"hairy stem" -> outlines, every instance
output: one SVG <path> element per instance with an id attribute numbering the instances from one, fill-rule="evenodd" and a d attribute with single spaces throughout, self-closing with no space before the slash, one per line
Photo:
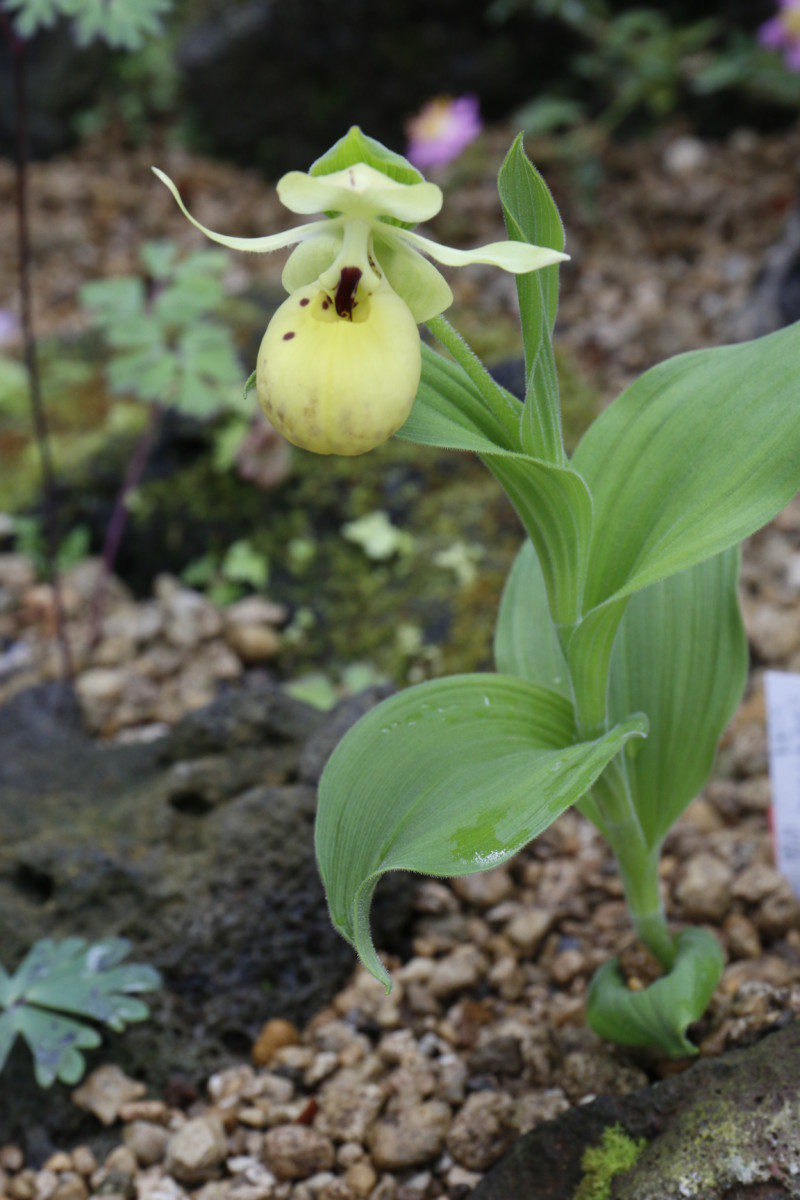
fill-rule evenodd
<path id="1" fill-rule="evenodd" d="M 520 408 L 519 404 L 493 377 L 465 340 L 449 322 L 441 315 L 427 321 L 428 327 L 435 337 L 461 367 L 490 406 L 506 414 L 511 411 L 518 422 Z"/>
<path id="2" fill-rule="evenodd" d="M 153 404 L 148 422 L 130 459 L 123 482 L 118 492 L 106 532 L 103 548 L 100 571 L 92 600 L 90 623 L 90 647 L 95 647 L 101 635 L 104 601 L 109 577 L 112 573 L 129 515 L 128 501 L 131 493 L 140 483 L 164 416 L 164 408 Z"/>
<path id="3" fill-rule="evenodd" d="M 31 254 L 28 196 L 28 167 L 27 88 L 24 42 L 15 33 L 7 16 L 0 14 L 1 27 L 10 47 L 13 70 L 16 128 L 16 200 L 20 311 L 25 361 L 28 375 L 32 421 L 39 455 L 42 481 L 46 555 L 53 596 L 56 631 L 63 678 L 71 684 L 74 680 L 74 669 L 57 564 L 57 554 L 59 541 L 54 470 L 46 411 L 43 400 L 32 309 Z"/>

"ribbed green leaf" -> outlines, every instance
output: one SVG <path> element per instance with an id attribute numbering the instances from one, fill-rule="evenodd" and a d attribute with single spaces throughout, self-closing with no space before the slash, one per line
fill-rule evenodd
<path id="1" fill-rule="evenodd" d="M 668 1055 L 678 1057 L 697 1054 L 696 1048 L 686 1036 L 686 1029 L 703 1014 L 720 979 L 724 965 L 724 957 L 718 941 L 708 930 L 692 927 L 678 935 L 676 961 L 670 973 L 641 991 L 630 991 L 616 959 L 604 964 L 597 972 L 590 987 L 587 1005 L 587 1022 L 600 1036 L 627 1046 L 658 1048 Z"/>
<path id="2" fill-rule="evenodd" d="M 558 694 L 511 677 L 490 674 L 457 676 L 420 685 L 388 699 L 365 716 L 342 740 L 326 766 L 320 785 L 316 836 L 317 856 L 335 926 L 356 949 L 368 969 L 388 986 L 389 978 L 377 955 L 369 932 L 369 909 L 376 882 L 388 870 L 411 870 L 444 877 L 482 871 L 506 860 L 544 829 L 585 792 L 630 737 L 643 735 L 646 723 L 635 717 L 594 741 L 576 744 L 571 705 Z"/>
<path id="3" fill-rule="evenodd" d="M 567 697 L 571 697 L 569 674 L 549 612 L 545 580 L 532 543 L 526 540 L 514 561 L 503 591 L 495 633 L 494 648 L 496 668 L 499 672 L 518 676 L 532 683 L 547 687 Z"/>
<path id="4" fill-rule="evenodd" d="M 800 327 L 799 323 L 767 337 L 743 344 L 682 355 L 653 368 L 633 384 L 591 426 L 576 451 L 572 464 L 587 481 L 594 501 L 596 534 L 591 551 L 585 601 L 588 609 L 612 597 L 623 597 L 733 546 L 770 520 L 800 488 Z"/>
<path id="5" fill-rule="evenodd" d="M 636 710 L 645 712 L 651 725 L 647 740 L 629 757 L 628 772 L 632 793 L 645 836 L 652 846 L 658 845 L 682 811 L 703 786 L 712 768 L 718 739 L 740 702 L 747 676 L 747 642 L 739 609 L 737 590 L 741 553 L 735 547 L 688 570 L 657 583 L 633 596 L 622 620 L 611 660 L 609 708 L 612 720 Z"/>
<path id="6" fill-rule="evenodd" d="M 478 453 L 509 495 L 536 549 L 546 582 L 553 619 L 567 622 L 574 619 L 573 604 L 581 593 L 592 522 L 592 501 L 582 477 L 571 468 L 542 461 L 520 451 L 518 432 L 514 427 L 519 408 L 511 396 L 507 408 L 491 407 L 477 391 L 463 370 L 430 351 L 423 354 L 422 380 L 412 412 L 398 435 L 402 440 Z"/>
<path id="7" fill-rule="evenodd" d="M 536 272 L 518 276 L 517 283 L 525 351 L 527 388 L 520 431 L 523 449 L 551 461 L 563 462 L 558 382 L 552 343 L 552 336 L 558 302 L 559 266 L 553 265 Z M 499 173 L 498 188 L 509 238 L 562 251 L 565 239 L 563 225 L 549 189 L 526 155 L 521 134 L 513 142 Z"/>
<path id="8" fill-rule="evenodd" d="M 637 711 L 647 714 L 650 725 L 647 741 L 631 745 L 627 769 L 632 793 L 647 841 L 655 847 L 708 778 L 719 738 L 741 699 L 747 672 L 747 644 L 738 604 L 739 548 L 734 548 L 636 594 L 625 607 L 611 655 L 609 705 L 612 722 Z M 502 597 L 495 636 L 496 669 L 571 695 L 568 670 L 548 610 L 544 579 L 532 544 L 524 543 L 509 575 Z"/>

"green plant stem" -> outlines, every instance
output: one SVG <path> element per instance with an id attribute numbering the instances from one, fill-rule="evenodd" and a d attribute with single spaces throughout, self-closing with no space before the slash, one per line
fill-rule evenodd
<path id="1" fill-rule="evenodd" d="M 670 970 L 675 960 L 675 944 L 668 927 L 661 897 L 658 870 L 660 847 L 648 845 L 632 796 L 623 752 L 612 761 L 591 790 L 591 816 L 615 853 L 632 922 L 640 940 L 653 954 L 665 970 Z M 588 712 L 582 702 L 581 690 L 575 688 L 573 679 L 573 699 L 576 715 L 576 723 L 581 736 L 595 737 L 608 728 L 607 710 L 600 716 L 594 705 Z M 570 631 L 562 628 L 560 632 L 569 670 L 568 641 Z"/>
<path id="2" fill-rule="evenodd" d="M 512 413 L 515 420 L 519 420 L 521 406 L 493 377 L 465 340 L 443 316 L 438 316 L 426 322 L 430 331 L 461 367 L 492 410 L 500 415 Z"/>

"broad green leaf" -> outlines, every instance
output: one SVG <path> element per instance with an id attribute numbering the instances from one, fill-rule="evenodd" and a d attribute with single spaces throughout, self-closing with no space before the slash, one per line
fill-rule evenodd
<path id="1" fill-rule="evenodd" d="M 630 787 L 645 836 L 651 845 L 658 845 L 683 810 L 704 785 L 712 767 L 718 739 L 741 699 L 747 676 L 747 641 L 740 615 L 737 592 L 740 563 L 738 546 L 633 595 L 622 620 L 611 660 L 609 707 L 612 721 L 635 711 L 645 711 L 651 724 L 648 738 L 628 759 Z"/>
<path id="2" fill-rule="evenodd" d="M 515 560 L 503 590 L 495 633 L 494 650 L 497 670 L 502 673 L 516 675 L 528 682 L 545 686 L 571 699 L 571 688 L 568 670 L 549 611 L 545 580 L 532 543 L 526 539 Z"/>
<path id="3" fill-rule="evenodd" d="M 536 548 L 547 584 L 549 600 L 554 619 L 568 621 L 574 618 L 570 605 L 581 592 L 592 521 L 592 501 L 583 479 L 574 470 L 537 459 L 518 450 L 518 403 L 509 396 L 507 409 L 490 408 L 462 369 L 424 348 L 422 377 L 416 401 L 408 420 L 396 436 L 417 443 L 477 452 L 507 492 Z"/>
<path id="4" fill-rule="evenodd" d="M 527 388 L 521 426 L 522 446 L 529 452 L 559 463 L 563 460 L 560 407 L 552 338 L 558 302 L 558 264 L 518 277 L 517 283 L 525 351 Z M 500 170 L 498 188 L 509 238 L 563 251 L 565 236 L 559 213 L 547 186 L 526 155 L 521 134 L 512 145 Z"/>
<path id="5" fill-rule="evenodd" d="M 635 717 L 594 741 L 576 744 L 571 705 L 560 695 L 509 676 L 464 675 L 425 683 L 382 702 L 345 735 L 326 766 L 320 785 L 316 836 L 317 856 L 335 926 L 355 947 L 369 971 L 388 986 L 390 980 L 375 951 L 369 931 L 369 909 L 376 882 L 386 871 L 408 870 L 441 876 L 460 875 L 485 870 L 509 858 L 580 798 L 630 737 L 644 735 L 644 719 Z"/>
<path id="6" fill-rule="evenodd" d="M 505 407 L 491 406 L 477 390 L 461 367 L 423 344 L 421 383 L 411 414 L 396 436 L 404 440 L 451 449 L 473 450 L 480 453 L 491 445 L 515 453 L 520 449 L 518 431 L 520 403 L 512 394 L 508 392 Z"/>
<path id="7" fill-rule="evenodd" d="M 686 1036 L 686 1029 L 703 1014 L 720 979 L 724 965 L 722 949 L 713 934 L 703 928 L 690 928 L 676 937 L 677 953 L 671 972 L 642 990 L 636 991 L 629 989 L 616 959 L 604 964 L 597 972 L 590 986 L 587 1007 L 587 1022 L 599 1036 L 628 1046 L 655 1048 L 674 1058 L 697 1054 L 697 1049 Z"/>
<path id="8" fill-rule="evenodd" d="M 585 604 L 588 609 L 614 597 L 621 598 L 733 546 L 770 520 L 800 488 L 800 323 L 796 324 L 769 336 L 743 344 L 685 354 L 654 367 L 627 389 L 592 425 L 576 450 L 572 463 L 588 483 L 594 502 L 596 535 L 591 548 Z"/>
<path id="9" fill-rule="evenodd" d="M 629 781 L 645 835 L 650 845 L 657 845 L 692 798 L 700 791 L 711 769 L 718 739 L 740 700 L 746 677 L 747 645 L 739 611 L 737 594 L 740 554 L 737 547 L 635 594 L 624 609 L 610 665 L 610 711 L 612 722 L 638 710 L 646 714 L 651 725 L 646 743 L 632 744 L 628 765 Z M 568 669 L 549 613 L 543 576 L 533 546 L 527 541 L 517 556 L 504 589 L 495 636 L 496 669 L 571 695 Z"/>

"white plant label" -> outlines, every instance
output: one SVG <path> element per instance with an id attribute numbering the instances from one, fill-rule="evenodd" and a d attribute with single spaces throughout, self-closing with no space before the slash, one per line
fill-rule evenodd
<path id="1" fill-rule="evenodd" d="M 800 896 L 800 674 L 774 671 L 765 673 L 765 690 L 770 770 L 772 789 L 772 824 L 776 863 L 780 871 L 785 875 L 796 894 Z"/>

